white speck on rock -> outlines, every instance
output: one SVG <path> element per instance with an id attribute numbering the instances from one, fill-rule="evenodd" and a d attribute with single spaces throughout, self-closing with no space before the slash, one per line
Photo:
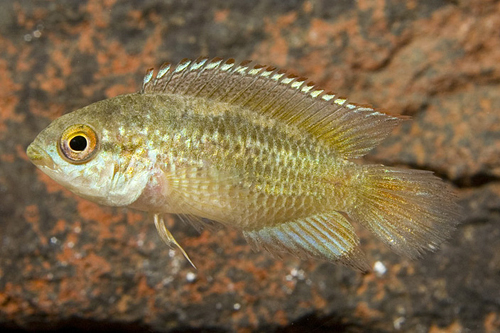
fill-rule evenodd
<path id="1" fill-rule="evenodd" d="M 374 265 L 374 270 L 377 275 L 380 276 L 384 275 L 387 271 L 387 269 L 385 265 L 380 261 L 376 261 Z"/>
<path id="2" fill-rule="evenodd" d="M 192 272 L 188 272 L 186 275 L 186 280 L 191 283 L 195 281 L 196 277 L 196 274 Z"/>
<path id="3" fill-rule="evenodd" d="M 395 319 L 393 323 L 394 327 L 396 330 L 400 330 L 405 321 L 405 318 L 403 317 L 399 317 Z"/>

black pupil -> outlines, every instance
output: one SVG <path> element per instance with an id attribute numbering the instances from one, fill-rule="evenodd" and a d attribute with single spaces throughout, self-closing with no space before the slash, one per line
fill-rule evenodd
<path id="1" fill-rule="evenodd" d="M 80 135 L 79 135 L 72 138 L 69 143 L 70 148 L 75 151 L 82 151 L 86 149 L 87 145 L 87 139 L 84 137 Z"/>

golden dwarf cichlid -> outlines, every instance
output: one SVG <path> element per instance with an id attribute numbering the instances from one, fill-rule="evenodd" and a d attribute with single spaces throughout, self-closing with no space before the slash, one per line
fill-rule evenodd
<path id="1" fill-rule="evenodd" d="M 311 257 L 340 263 L 363 270 L 369 268 L 352 224 L 358 222 L 369 229 L 396 252 L 414 258 L 426 250 L 433 250 L 447 237 L 458 222 L 459 210 L 450 191 L 442 181 L 427 171 L 401 169 L 379 165 L 362 165 L 351 161 L 364 155 L 383 140 L 401 119 L 347 101 L 317 88 L 311 82 L 278 69 L 254 64 L 249 61 L 237 63 L 233 60 L 199 58 L 195 61 L 184 60 L 175 67 L 165 63 L 156 73 L 151 69 L 145 77 L 141 91 L 100 101 L 58 118 L 42 131 L 26 151 L 36 166 L 53 179 L 78 195 L 104 205 L 129 207 L 153 213 L 156 227 L 162 239 L 170 246 L 176 245 L 188 257 L 165 226 L 162 215 L 166 213 L 183 214 L 191 221 L 203 224 L 203 218 L 240 229 L 247 240 L 256 248 L 263 248 L 273 253 L 287 252 L 302 257 Z"/>

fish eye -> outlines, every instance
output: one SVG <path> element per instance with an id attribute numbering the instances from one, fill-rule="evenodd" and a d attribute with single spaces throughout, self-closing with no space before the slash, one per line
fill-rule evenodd
<path id="1" fill-rule="evenodd" d="M 74 151 L 83 151 L 86 149 L 87 145 L 87 140 L 84 136 L 80 135 L 77 135 L 71 139 L 69 143 L 69 147 Z"/>
<path id="2" fill-rule="evenodd" d="M 78 124 L 76 125 L 72 125 L 65 129 L 61 136 L 58 148 L 62 157 L 72 164 L 80 164 L 89 161 L 94 155 L 97 150 L 98 140 L 96 132 L 88 125 Z"/>

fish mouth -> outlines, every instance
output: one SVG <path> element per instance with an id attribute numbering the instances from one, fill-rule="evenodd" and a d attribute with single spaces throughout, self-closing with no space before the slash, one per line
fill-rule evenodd
<path id="1" fill-rule="evenodd" d="M 51 157 L 41 148 L 34 142 L 28 146 L 28 147 L 26 151 L 27 155 L 32 162 L 34 164 L 38 167 L 45 167 L 50 169 L 54 169 L 55 165 Z"/>

